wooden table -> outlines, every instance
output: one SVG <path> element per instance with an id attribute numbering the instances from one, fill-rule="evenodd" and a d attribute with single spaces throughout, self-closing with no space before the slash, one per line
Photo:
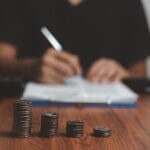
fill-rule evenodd
<path id="1" fill-rule="evenodd" d="M 9 99 L 1 100 L 0 103 L 0 150 L 150 150 L 150 96 L 143 96 L 139 102 L 139 108 L 129 109 L 124 108 L 122 109 L 116 108 L 110 109 L 112 108 L 87 108 L 75 107 L 69 108 L 61 107 L 63 108 L 57 107 L 33 107 L 33 133 L 31 138 L 24 139 L 14 138 L 9 135 L 12 129 L 13 109 L 13 100 Z M 38 133 L 40 126 L 40 117 L 42 113 L 48 111 L 56 111 L 60 113 L 59 129 L 61 133 L 57 138 L 42 138 L 38 137 Z M 67 120 L 77 120 L 83 120 L 85 123 L 85 133 L 84 137 L 79 139 L 69 138 L 65 137 L 64 133 Z M 112 127 L 112 137 L 102 139 L 93 137 L 91 134 L 92 130 L 96 125 L 107 125 Z"/>

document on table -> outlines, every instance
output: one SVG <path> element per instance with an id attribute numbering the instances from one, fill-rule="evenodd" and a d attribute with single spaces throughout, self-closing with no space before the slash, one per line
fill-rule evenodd
<path id="1" fill-rule="evenodd" d="M 34 101 L 47 101 L 59 103 L 85 103 L 89 104 L 96 103 L 105 103 L 110 104 L 115 103 L 124 104 L 128 104 L 136 103 L 137 101 L 138 95 L 137 95 L 125 85 L 122 83 L 116 83 L 96 84 L 91 83 L 80 76 L 76 76 L 71 78 L 66 79 L 64 84 L 60 85 L 48 85 L 35 83 L 31 82 L 27 83 L 22 97 L 24 99 L 28 99 Z"/>

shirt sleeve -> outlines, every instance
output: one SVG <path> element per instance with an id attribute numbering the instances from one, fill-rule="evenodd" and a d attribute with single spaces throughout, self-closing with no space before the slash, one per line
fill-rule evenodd
<path id="1" fill-rule="evenodd" d="M 47 3 L 45 5 L 45 1 L 44 3 L 40 0 L 0 0 L 3 1 L 1 6 L 0 4 L 1 15 L 0 18 L 1 22 L 0 23 L 0 42 L 4 42 L 14 44 L 17 48 L 18 59 L 19 58 L 33 57 L 37 57 L 41 56 L 44 50 L 43 49 L 47 48 L 48 42 L 46 41 L 44 37 L 44 46 L 42 45 L 43 43 L 41 42 L 43 38 L 42 33 L 41 35 L 40 28 L 41 24 L 44 25 L 43 20 L 45 19 L 45 15 L 42 14 L 44 10 L 49 12 L 50 5 L 47 6 L 47 10 L 43 7 L 50 1 L 51 5 L 51 1 L 53 0 L 46 0 Z"/>

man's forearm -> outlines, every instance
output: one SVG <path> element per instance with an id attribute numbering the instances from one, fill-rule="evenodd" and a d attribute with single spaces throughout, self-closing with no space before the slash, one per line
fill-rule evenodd
<path id="1" fill-rule="evenodd" d="M 25 80 L 34 80 L 34 78 L 36 75 L 38 71 L 37 72 L 40 63 L 39 62 L 37 59 L 25 59 L 21 60 L 9 61 L 4 60 L 6 61 L 0 61 L 0 73 L 1 75 L 7 77 L 5 76 L 12 78 L 17 78 Z"/>
<path id="2" fill-rule="evenodd" d="M 142 78 L 146 78 L 147 76 L 147 72 L 146 65 L 145 61 L 139 61 L 141 62 L 137 62 L 137 63 L 132 65 L 129 69 L 129 70 L 133 76 L 133 77 Z"/>

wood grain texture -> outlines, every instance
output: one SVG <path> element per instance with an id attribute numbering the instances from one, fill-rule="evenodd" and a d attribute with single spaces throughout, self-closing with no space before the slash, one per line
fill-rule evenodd
<path id="1" fill-rule="evenodd" d="M 150 96 L 145 96 L 140 99 L 138 108 L 131 109 L 109 108 L 96 108 L 66 107 L 33 107 L 33 126 L 32 135 L 30 138 L 26 139 L 13 138 L 10 135 L 12 129 L 13 111 L 13 100 L 9 99 L 1 100 L 0 103 L 0 150 L 150 150 Z M 59 127 L 60 135 L 56 138 L 39 138 L 38 134 L 40 127 L 40 118 L 42 113 L 49 111 L 55 111 L 60 113 Z M 83 120 L 85 123 L 85 133 L 84 137 L 79 139 L 69 138 L 65 137 L 64 132 L 65 134 L 66 120 L 77 120 Z M 102 139 L 96 138 L 91 135 L 93 127 L 97 125 L 107 125 L 112 127 L 112 135 L 110 138 L 106 138 Z"/>

